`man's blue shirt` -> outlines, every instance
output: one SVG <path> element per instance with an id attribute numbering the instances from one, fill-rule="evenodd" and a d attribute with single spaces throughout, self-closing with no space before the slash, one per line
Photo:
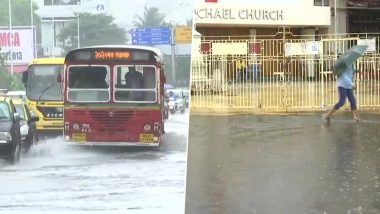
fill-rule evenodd
<path id="1" fill-rule="evenodd" d="M 346 89 L 352 89 L 354 83 L 353 82 L 353 68 L 354 67 L 350 66 L 338 77 L 338 87 L 342 87 Z"/>

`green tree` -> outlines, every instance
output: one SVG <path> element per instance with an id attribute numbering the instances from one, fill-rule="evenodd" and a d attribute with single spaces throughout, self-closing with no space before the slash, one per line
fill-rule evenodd
<path id="1" fill-rule="evenodd" d="M 20 90 L 24 90 L 25 89 L 21 81 L 22 77 L 20 74 L 14 74 L 12 77 L 11 73 L 6 70 L 4 63 L 4 61 L 0 55 L 0 89 Z M 0 53 L 1 51 L 1 46 L 0 48 Z"/>
<path id="2" fill-rule="evenodd" d="M 12 0 L 11 4 L 12 20 L 12 25 L 13 27 L 22 26 L 30 26 L 31 24 L 30 7 L 30 0 Z M 9 7 L 8 0 L 0 0 L 0 26 L 4 26 L 8 27 L 9 25 Z M 40 17 L 36 14 L 36 10 L 38 10 L 38 7 L 34 2 L 32 6 L 33 12 L 33 25 L 36 26 L 36 40 L 37 44 L 41 44 L 41 21 Z M 38 53 L 42 51 L 38 49 Z"/>
<path id="3" fill-rule="evenodd" d="M 31 25 L 30 12 L 30 0 L 12 0 L 11 8 L 12 16 L 12 26 L 29 26 Z M 0 0 L 0 26 L 9 26 L 9 7 L 8 0 Z M 40 23 L 40 19 L 38 15 L 34 12 L 39 9 L 35 3 L 33 3 L 34 19 L 34 24 L 38 24 L 39 27 Z"/>
<path id="4" fill-rule="evenodd" d="M 120 28 L 114 23 L 114 17 L 103 14 L 97 14 L 95 15 L 87 13 L 79 14 L 80 44 L 81 47 L 97 45 L 120 45 L 124 44 L 128 41 L 126 37 L 126 33 L 124 29 Z M 62 47 L 65 53 L 70 50 L 77 48 L 78 23 L 77 20 L 70 21 L 57 37 L 58 41 L 62 43 Z"/>
<path id="5" fill-rule="evenodd" d="M 168 22 L 167 24 L 164 19 L 165 17 L 165 15 L 159 12 L 159 9 L 155 7 L 149 7 L 145 6 L 144 8 L 144 12 L 142 16 L 136 15 L 135 14 L 135 19 L 136 19 L 133 23 L 134 27 L 138 28 L 145 27 L 153 27 L 164 26 L 168 26 Z"/>

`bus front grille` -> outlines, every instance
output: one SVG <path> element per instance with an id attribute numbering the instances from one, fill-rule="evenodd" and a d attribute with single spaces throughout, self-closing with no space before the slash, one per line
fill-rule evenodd
<path id="1" fill-rule="evenodd" d="M 46 119 L 62 119 L 63 117 L 63 107 L 55 107 L 37 106 L 37 110 L 42 113 L 43 117 Z"/>
<path id="2" fill-rule="evenodd" d="M 115 128 L 125 124 L 126 123 L 134 116 L 134 111 L 124 111 L 126 110 L 118 111 L 110 111 L 94 110 L 90 110 L 89 113 L 90 117 L 95 121 L 101 124 L 106 128 Z"/>

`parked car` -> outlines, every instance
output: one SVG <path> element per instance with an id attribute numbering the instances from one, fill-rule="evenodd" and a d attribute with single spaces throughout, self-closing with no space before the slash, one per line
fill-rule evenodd
<path id="1" fill-rule="evenodd" d="M 38 135 L 36 127 L 36 122 L 40 119 L 36 116 L 32 116 L 30 110 L 26 104 L 22 99 L 18 98 L 13 98 L 13 102 L 15 106 L 17 112 L 20 116 L 20 129 L 22 144 L 23 149 L 26 153 L 32 147 L 30 146 L 37 144 L 38 140 Z"/>
<path id="2" fill-rule="evenodd" d="M 11 98 L 7 97 L 1 97 L 0 100 L 0 156 L 8 160 L 12 163 L 16 163 L 20 161 L 20 155 L 22 143 L 21 144 L 20 121 L 20 117 L 16 110 L 16 109 Z"/>

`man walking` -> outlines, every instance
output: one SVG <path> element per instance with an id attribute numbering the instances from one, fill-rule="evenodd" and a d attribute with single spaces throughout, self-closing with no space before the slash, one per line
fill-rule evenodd
<path id="1" fill-rule="evenodd" d="M 345 104 L 346 100 L 347 97 L 350 103 L 351 109 L 353 115 L 353 119 L 357 122 L 361 121 L 360 120 L 360 119 L 357 112 L 357 108 L 356 101 L 353 90 L 355 89 L 354 76 L 354 72 L 353 65 L 351 65 L 339 76 L 338 77 L 338 85 L 339 101 L 333 107 L 325 116 L 325 120 L 329 123 L 332 114 L 339 109 Z"/>

